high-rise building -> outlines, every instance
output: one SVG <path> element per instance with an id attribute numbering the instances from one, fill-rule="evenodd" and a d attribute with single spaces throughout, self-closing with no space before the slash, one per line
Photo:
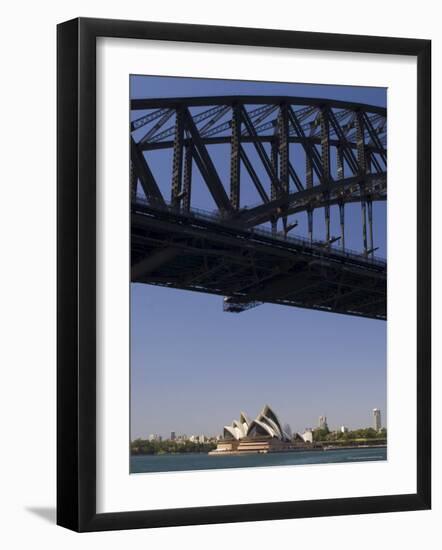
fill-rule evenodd
<path id="1" fill-rule="evenodd" d="M 380 409 L 376 408 L 374 408 L 373 411 L 373 427 L 376 431 L 380 431 L 382 426 L 381 425 L 381 413 Z"/>
<path id="2" fill-rule="evenodd" d="M 176 435 L 175 431 L 172 431 L 170 437 L 171 441 L 175 441 L 176 439 Z"/>
<path id="3" fill-rule="evenodd" d="M 319 429 L 323 429 L 328 430 L 327 419 L 327 417 L 325 416 L 320 416 L 319 419 Z"/>

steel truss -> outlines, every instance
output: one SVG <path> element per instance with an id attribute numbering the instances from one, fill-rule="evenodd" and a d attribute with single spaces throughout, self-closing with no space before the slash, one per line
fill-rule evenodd
<path id="1" fill-rule="evenodd" d="M 132 280 L 226 295 L 224 306 L 228 311 L 242 311 L 262 302 L 272 302 L 376 318 L 386 319 L 386 263 L 374 257 L 372 202 L 387 198 L 386 110 L 379 107 L 320 99 L 284 97 L 231 96 L 227 97 L 146 99 L 132 100 L 131 145 L 132 221 Z M 349 253 L 345 247 L 345 204 L 361 203 L 362 254 Z M 193 206 L 192 184 L 197 170 L 217 208 L 209 217 Z M 171 176 L 158 182 L 150 161 L 155 151 L 171 150 Z M 210 154 L 216 145 L 229 146 L 228 171 L 219 172 Z M 298 222 L 290 216 L 306 211 L 308 219 L 308 240 L 289 237 Z M 324 211 L 325 239 L 315 239 L 314 211 L 320 208 Z M 330 228 L 330 208 L 335 205 L 339 208 L 340 236 L 332 236 Z M 250 206 L 242 199 L 248 186 L 252 186 L 259 202 Z M 268 224 L 272 231 L 267 235 L 261 230 Z M 338 240 L 340 249 L 331 245 Z"/>

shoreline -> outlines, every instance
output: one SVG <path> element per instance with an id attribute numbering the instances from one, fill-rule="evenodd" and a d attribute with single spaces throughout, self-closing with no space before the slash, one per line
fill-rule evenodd
<path id="1" fill-rule="evenodd" d="M 207 452 L 203 451 L 187 452 L 179 452 L 169 453 L 165 452 L 161 453 L 130 453 L 130 457 L 157 456 L 183 456 L 191 454 L 194 454 L 213 457 L 220 456 L 235 456 L 261 454 L 285 454 L 301 452 L 309 452 L 313 451 L 318 452 L 322 451 L 325 452 L 330 451 L 359 449 L 382 448 L 387 448 L 387 443 L 383 444 L 378 444 L 344 445 L 329 445 L 310 447 L 300 447 L 289 449 L 268 452 L 266 451 L 224 451 L 215 453 L 212 451 Z"/>
<path id="2" fill-rule="evenodd" d="M 387 448 L 387 444 L 378 444 L 370 445 L 364 444 L 362 445 L 349 445 L 345 446 L 337 445 L 333 445 L 310 447 L 301 447 L 289 449 L 266 451 L 268 450 L 252 451 L 227 451 L 209 452 L 207 455 L 213 457 L 250 455 L 269 454 L 285 454 L 301 452 L 322 452 L 342 450 L 367 449 L 374 448 Z"/>
<path id="3" fill-rule="evenodd" d="M 348 450 L 358 448 L 364 448 L 362 449 L 371 448 L 387 448 L 387 443 L 383 444 L 379 444 L 369 445 L 365 444 L 359 445 L 348 445 L 344 446 L 336 445 L 325 446 L 321 449 L 325 451 L 330 450 Z"/>

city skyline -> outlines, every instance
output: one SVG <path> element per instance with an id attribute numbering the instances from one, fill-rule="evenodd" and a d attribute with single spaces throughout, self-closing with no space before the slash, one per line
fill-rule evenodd
<path id="1" fill-rule="evenodd" d="M 306 431 L 327 428 L 330 432 L 349 431 L 360 429 L 372 428 L 378 431 L 386 427 L 382 422 L 382 409 L 376 408 L 370 409 L 367 415 L 368 421 L 366 425 L 351 425 L 345 422 L 337 423 L 329 423 L 329 418 L 325 415 L 320 415 L 314 424 L 307 425 L 300 429 L 295 428 L 291 422 L 284 418 L 284 428 L 286 432 L 288 427 L 294 433 L 301 433 Z M 139 439 L 145 439 L 150 441 L 155 440 L 172 440 L 189 439 L 202 437 L 211 438 L 216 438 L 221 436 L 223 431 L 224 425 L 217 431 L 200 433 L 190 430 L 182 432 L 175 430 L 163 433 L 155 432 L 146 433 L 132 438 L 132 440 Z M 321 423 L 321 419 L 325 419 L 325 423 Z"/>

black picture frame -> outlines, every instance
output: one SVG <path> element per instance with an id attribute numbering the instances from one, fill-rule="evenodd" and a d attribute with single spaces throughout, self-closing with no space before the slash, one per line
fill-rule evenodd
<path id="1" fill-rule="evenodd" d="M 58 24 L 57 131 L 58 226 L 57 301 L 58 328 L 57 433 L 57 524 L 79 532 L 184 525 L 404 511 L 429 509 L 431 505 L 431 450 L 430 285 L 431 111 L 431 40 L 348 35 L 181 24 L 81 18 Z M 267 503 L 110 513 L 96 513 L 96 243 L 94 237 L 96 232 L 96 37 L 109 37 L 287 48 L 412 56 L 417 58 L 417 355 L 417 493 L 368 497 Z"/>

